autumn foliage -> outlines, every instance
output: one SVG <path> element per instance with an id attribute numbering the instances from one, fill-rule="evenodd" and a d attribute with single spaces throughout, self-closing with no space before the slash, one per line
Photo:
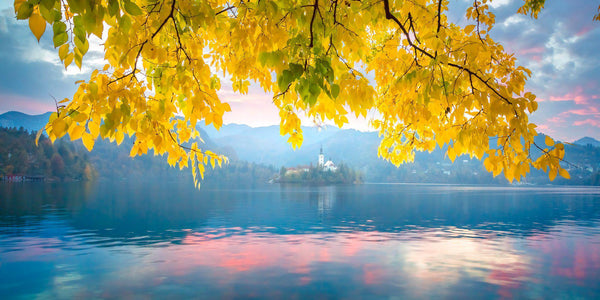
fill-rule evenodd
<path id="1" fill-rule="evenodd" d="M 524 88 L 531 71 L 515 64 L 516 57 L 489 37 L 496 20 L 486 0 L 475 0 L 465 13 L 470 24 L 463 27 L 447 22 L 447 1 L 353 0 L 63 0 L 15 0 L 15 11 L 18 19 L 28 19 L 31 30 L 38 40 L 46 31 L 51 34 L 59 57 L 66 67 L 73 63 L 81 68 L 92 34 L 102 39 L 106 63 L 103 69 L 93 71 L 89 80 L 80 82 L 73 98 L 62 100 L 45 129 L 52 140 L 68 134 L 72 140 L 81 138 L 89 150 L 99 137 L 121 142 L 125 135 L 135 136 L 131 156 L 144 154 L 151 150 L 156 154 L 167 155 L 170 164 L 191 168 L 195 178 L 202 177 L 207 164 L 221 164 L 226 158 L 201 148 L 196 125 L 200 120 L 220 128 L 223 116 L 231 107 L 216 94 L 221 88 L 221 78 L 229 79 L 235 92 L 246 94 L 252 81 L 273 95 L 273 104 L 279 109 L 281 134 L 295 147 L 302 145 L 301 114 L 320 122 L 329 120 L 341 127 L 348 122 L 348 115 L 364 116 L 373 111 L 372 125 L 380 132 L 379 155 L 396 165 L 413 160 L 415 151 L 429 151 L 448 144 L 447 156 L 453 160 L 464 153 L 484 160 L 485 168 L 496 175 L 503 172 L 508 180 L 520 180 L 534 167 L 548 172 L 551 178 L 570 175 L 559 164 L 564 155 L 564 146 L 548 138 L 545 145 L 535 145 L 536 127 L 527 116 L 537 109 L 536 97 Z M 526 1 L 519 12 L 536 16 L 544 1 Z M 536 148 L 543 154 L 533 158 L 530 151 Z"/>

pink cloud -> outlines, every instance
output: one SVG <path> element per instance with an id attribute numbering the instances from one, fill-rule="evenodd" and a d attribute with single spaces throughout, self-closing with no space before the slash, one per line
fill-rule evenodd
<path id="1" fill-rule="evenodd" d="M 536 99 L 540 102 L 547 101 L 545 100 L 554 101 L 573 101 L 577 104 L 589 104 L 590 100 L 600 99 L 600 95 L 595 94 L 589 95 L 585 93 L 582 86 L 577 86 L 573 91 L 562 95 L 558 95 L 550 96 L 544 99 L 540 98 Z"/>
<path id="2" fill-rule="evenodd" d="M 596 107 L 592 106 L 588 106 L 588 107 L 580 109 L 571 110 L 561 113 L 562 114 L 573 114 L 583 116 L 593 115 L 597 115 L 600 114 L 600 113 Z"/>
<path id="3" fill-rule="evenodd" d="M 272 96 L 266 93 L 256 92 L 258 93 L 250 93 L 246 95 L 242 95 L 233 93 L 222 94 L 221 98 L 224 102 L 228 102 L 231 107 L 231 112 L 225 113 L 223 123 L 241 123 L 253 126 L 266 126 L 275 124 L 279 124 L 280 120 L 278 108 L 272 103 Z"/>
<path id="4" fill-rule="evenodd" d="M 542 61 L 542 56 L 540 55 L 532 55 L 530 59 L 534 61 L 539 63 L 540 62 Z"/>
<path id="5" fill-rule="evenodd" d="M 49 111 L 55 111 L 56 109 L 54 101 L 50 96 L 48 99 L 44 99 L 34 98 L 25 96 L 10 94 L 0 95 L 0 114 L 9 111 L 19 111 L 24 113 L 33 114 L 40 114 L 45 113 Z"/>
<path id="6" fill-rule="evenodd" d="M 534 54 L 542 54 L 545 50 L 545 48 L 543 47 L 534 47 L 530 48 L 520 49 L 518 52 L 519 55 Z"/>
<path id="7" fill-rule="evenodd" d="M 581 37 L 585 35 L 594 29 L 594 27 L 592 26 L 585 26 L 576 33 L 574 34 L 578 37 Z"/>
<path id="8" fill-rule="evenodd" d="M 592 119 L 585 119 L 587 120 L 576 121 L 572 124 L 575 126 L 589 125 L 592 126 L 596 127 L 600 127 L 600 121 Z"/>
<path id="9" fill-rule="evenodd" d="M 542 132 L 542 133 L 554 136 L 556 136 L 556 131 L 551 127 L 545 124 L 539 124 L 537 128 L 536 128 L 538 132 Z"/>
<path id="10" fill-rule="evenodd" d="M 556 124 L 563 123 L 565 122 L 564 118 L 561 116 L 565 113 L 560 113 L 562 114 L 558 116 L 556 116 L 551 118 L 547 120 L 547 122 Z"/>

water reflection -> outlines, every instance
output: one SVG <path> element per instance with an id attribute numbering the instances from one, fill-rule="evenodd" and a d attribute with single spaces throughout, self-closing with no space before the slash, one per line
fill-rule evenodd
<path id="1" fill-rule="evenodd" d="M 0 185 L 0 294 L 11 296 L 60 298 L 117 297 L 166 297 L 353 298 L 398 296 L 405 298 L 470 297 L 517 298 L 597 298 L 600 294 L 600 196 L 597 190 L 526 189 L 485 188 L 442 186 L 396 186 L 320 187 L 274 186 L 251 190 L 194 190 L 182 185 L 134 185 L 101 183 L 96 185 Z"/>

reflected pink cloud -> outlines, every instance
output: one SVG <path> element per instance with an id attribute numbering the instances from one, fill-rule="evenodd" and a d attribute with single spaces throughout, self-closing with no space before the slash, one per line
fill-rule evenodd
<path id="1" fill-rule="evenodd" d="M 2 253 L 0 262 L 12 262 L 35 261 L 52 261 L 53 259 L 52 255 L 57 253 L 61 250 L 58 246 L 64 244 L 61 240 L 54 238 L 28 237 L 16 242 L 14 248 L 20 250 L 16 251 L 10 251 Z M 57 247 L 51 247 L 48 245 L 57 245 Z"/>
<path id="2" fill-rule="evenodd" d="M 583 238 L 563 239 L 553 239 L 548 235 L 542 234 L 528 238 L 532 243 L 532 247 L 541 251 L 549 256 L 550 266 L 550 274 L 557 277 L 573 279 L 582 285 L 586 279 L 600 277 L 600 244 L 589 242 L 595 239 L 591 236 L 590 239 Z M 568 228 L 561 226 L 556 226 L 556 231 L 563 231 Z M 600 236 L 596 236 L 595 240 L 600 239 Z"/>
<path id="3" fill-rule="evenodd" d="M 380 265 L 374 264 L 365 264 L 362 269 L 363 271 L 363 282 L 368 285 L 371 285 L 380 284 L 385 281 L 387 271 Z"/>
<path id="4" fill-rule="evenodd" d="M 332 235 L 318 234 L 281 235 L 264 233 L 228 236 L 210 240 L 206 236 L 190 233 L 180 244 L 154 250 L 143 257 L 146 262 L 138 269 L 127 268 L 119 275 L 125 277 L 142 274 L 147 278 L 141 278 L 160 284 L 168 277 L 169 281 L 186 283 L 191 275 L 201 270 L 208 271 L 218 284 L 227 285 L 243 276 L 254 276 L 255 272 L 265 272 L 273 274 L 295 274 L 298 286 L 314 283 L 320 268 L 329 263 L 333 263 L 330 267 L 344 265 L 358 273 L 352 277 L 366 285 L 376 286 L 395 281 L 417 293 L 435 288 L 451 288 L 467 278 L 495 286 L 497 295 L 504 298 L 512 297 L 529 282 L 538 282 L 544 276 L 585 280 L 600 274 L 589 274 L 600 270 L 600 245 L 590 245 L 590 241 L 585 239 L 566 240 L 548 238 L 548 234 L 535 235 L 528 238 L 526 248 L 520 242 L 522 238 L 491 236 L 487 239 L 456 238 L 454 234 L 449 235 L 444 231 L 423 233 L 409 231 L 401 233 L 401 238 L 375 242 L 374 237 L 382 233 L 366 232 Z M 462 236 L 482 236 L 474 231 L 461 229 Z M 542 257 L 532 257 L 530 249 L 535 249 L 534 253 L 544 253 Z M 419 235 L 426 236 L 418 240 Z"/>
<path id="5" fill-rule="evenodd" d="M 552 270 L 552 274 L 562 277 L 576 279 L 580 281 L 589 278 L 594 278 L 600 274 L 587 274 L 591 271 L 600 269 L 600 245 L 594 244 L 584 243 L 581 241 L 576 241 L 573 245 L 574 251 L 571 250 L 568 244 L 555 245 L 556 250 L 552 252 L 553 256 Z"/>

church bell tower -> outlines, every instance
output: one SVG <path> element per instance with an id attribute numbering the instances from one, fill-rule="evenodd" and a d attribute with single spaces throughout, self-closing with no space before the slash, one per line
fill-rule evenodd
<path id="1" fill-rule="evenodd" d="M 321 144 L 320 153 L 318 157 L 318 165 L 321 169 L 324 165 L 324 158 L 322 145 Z"/>

